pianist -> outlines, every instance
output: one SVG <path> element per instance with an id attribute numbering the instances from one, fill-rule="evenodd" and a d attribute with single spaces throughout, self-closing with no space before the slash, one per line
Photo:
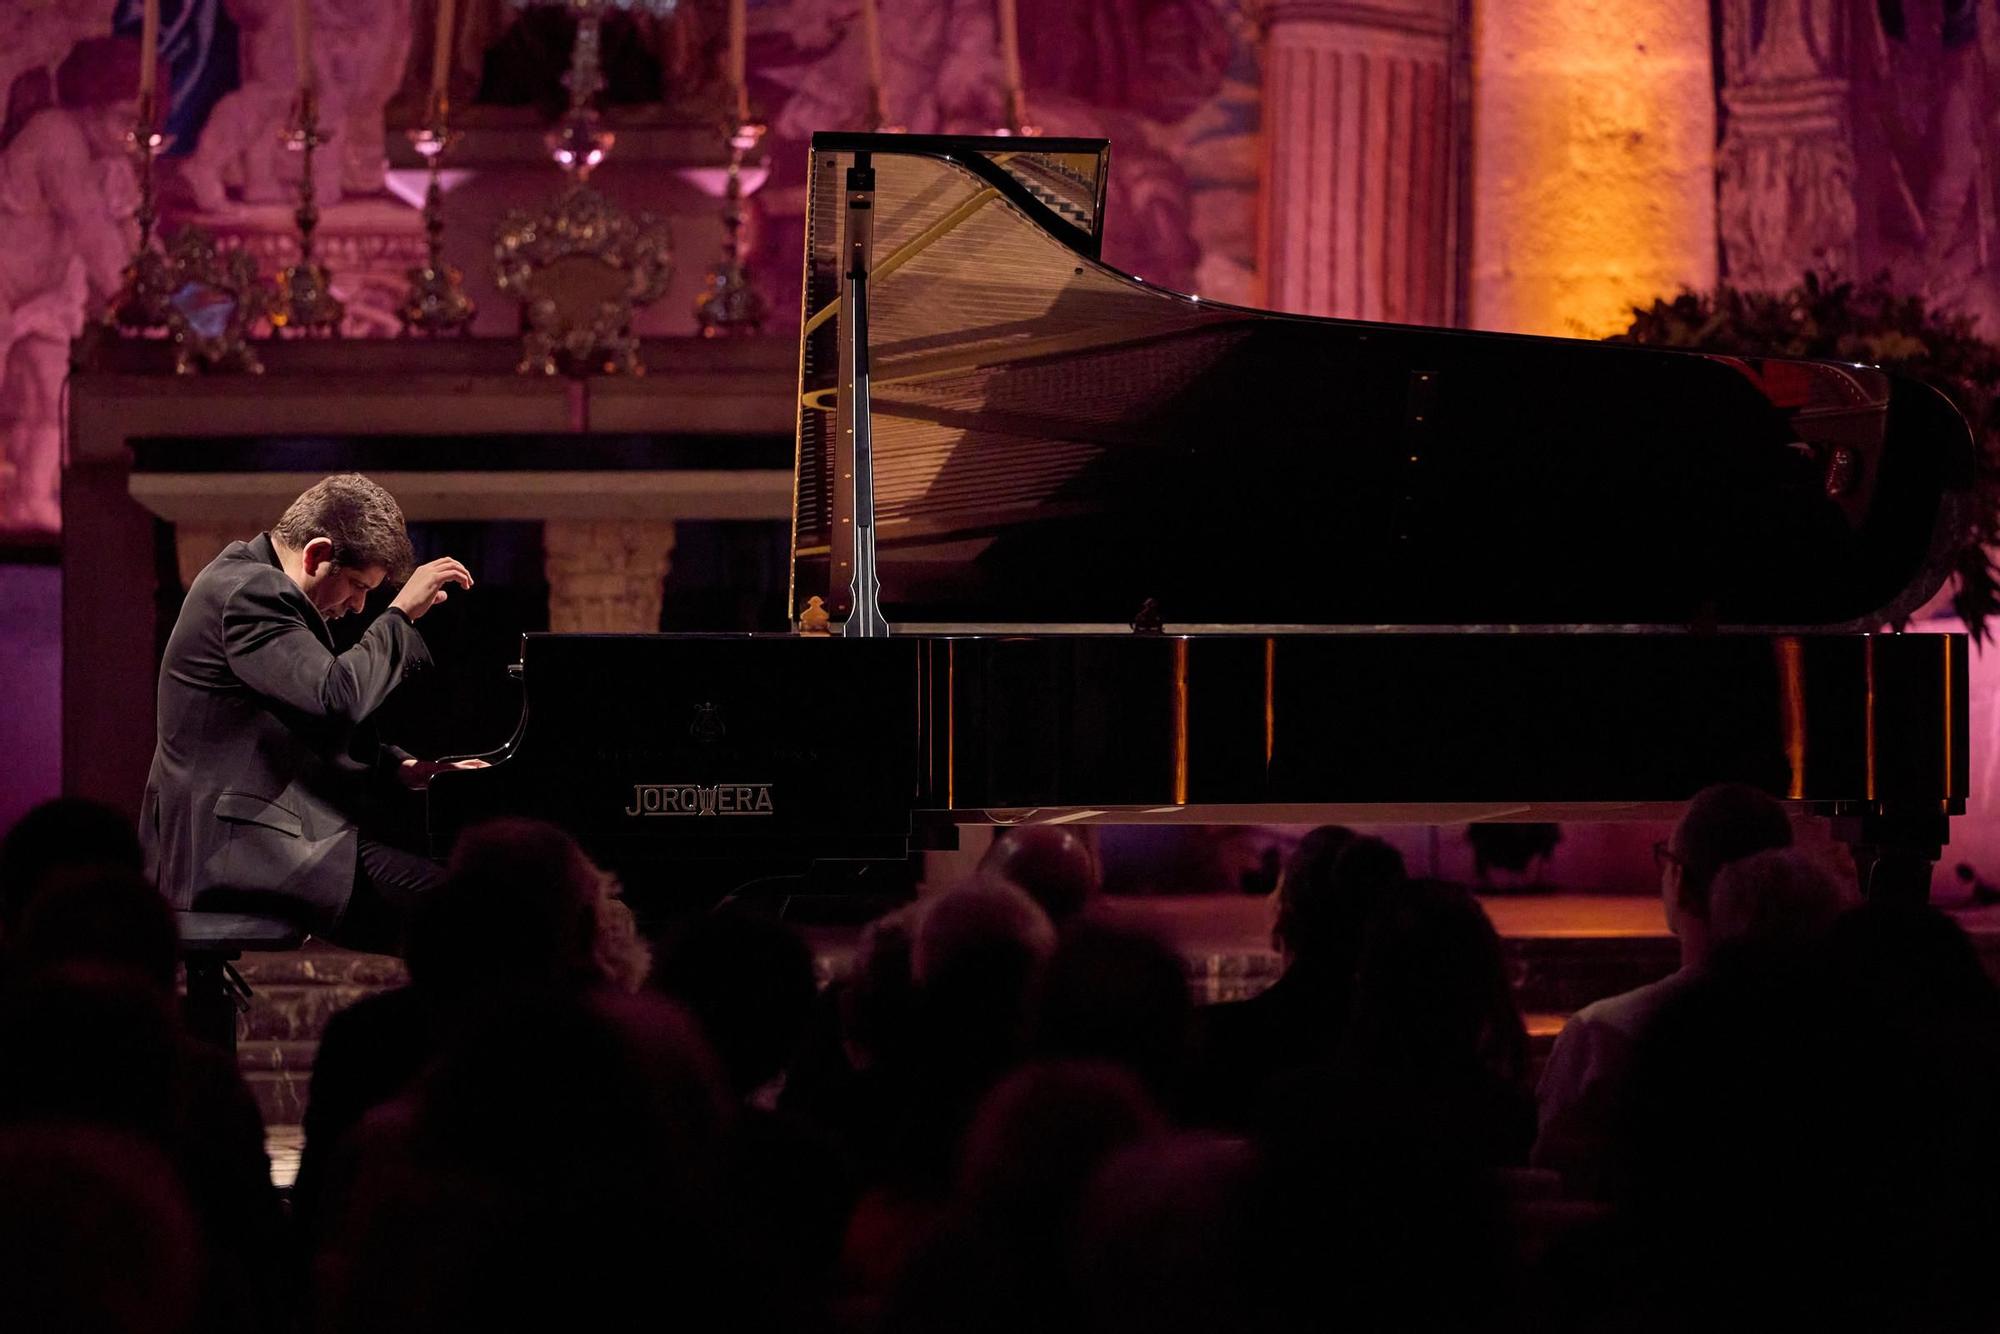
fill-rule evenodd
<path id="1" fill-rule="evenodd" d="M 439 767 L 379 742 L 369 718 L 402 680 L 431 661 L 415 622 L 446 597 L 448 584 L 470 589 L 473 577 L 456 559 L 442 558 L 416 568 L 400 507 L 386 490 L 356 473 L 325 478 L 297 498 L 270 532 L 228 546 L 193 580 L 165 651 L 157 692 L 157 744 L 141 813 L 140 831 L 158 887 L 176 907 L 256 911 L 293 918 L 313 933 L 360 950 L 395 950 L 413 901 L 442 880 L 436 865 L 383 839 L 376 817 L 385 779 L 420 788 Z M 363 608 L 369 592 L 391 578 L 406 581 L 387 608 L 346 652 L 335 653 L 327 622 Z"/>

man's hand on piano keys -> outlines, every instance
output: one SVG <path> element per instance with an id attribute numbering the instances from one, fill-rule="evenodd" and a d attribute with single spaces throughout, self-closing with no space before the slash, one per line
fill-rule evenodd
<path id="1" fill-rule="evenodd" d="M 412 758 L 404 760 L 398 770 L 398 779 L 407 788 L 417 791 L 426 790 L 432 777 L 439 773 L 454 769 L 478 769 L 490 767 L 487 761 L 477 758 L 452 761 L 423 761 Z"/>

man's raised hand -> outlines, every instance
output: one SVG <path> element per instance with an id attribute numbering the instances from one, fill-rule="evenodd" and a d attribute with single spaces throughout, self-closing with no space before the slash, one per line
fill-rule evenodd
<path id="1" fill-rule="evenodd" d="M 469 589 L 473 584 L 473 578 L 463 564 L 451 557 L 442 557 L 418 567 L 391 602 L 391 607 L 402 610 L 413 622 L 447 598 L 446 585 L 454 583 Z"/>

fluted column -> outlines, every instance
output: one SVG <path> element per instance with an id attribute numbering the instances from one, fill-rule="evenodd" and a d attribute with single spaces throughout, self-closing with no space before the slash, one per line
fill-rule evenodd
<path id="1" fill-rule="evenodd" d="M 1456 7 L 1447 0 L 1401 0 L 1369 5 L 1314 0 L 1277 0 L 1271 11 L 1266 48 L 1264 95 L 1263 279 L 1267 306 L 1301 313 L 1427 324 L 1452 323 L 1456 200 L 1455 135 L 1451 71 Z"/>
<path id="2" fill-rule="evenodd" d="M 549 582 L 550 629 L 555 632 L 648 633 L 659 630 L 664 580 L 675 541 L 674 523 L 666 521 L 550 520 L 544 524 L 545 571 Z"/>
<path id="3" fill-rule="evenodd" d="M 177 571 L 183 589 L 191 585 L 195 577 L 231 542 L 250 539 L 256 535 L 256 530 L 248 525 L 222 525 L 182 522 L 174 525 L 174 535 Z"/>

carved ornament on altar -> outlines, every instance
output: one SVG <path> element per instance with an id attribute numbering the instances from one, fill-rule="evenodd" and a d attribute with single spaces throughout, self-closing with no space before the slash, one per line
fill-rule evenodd
<path id="1" fill-rule="evenodd" d="M 495 237 L 494 277 L 499 289 L 521 303 L 525 327 L 522 374 L 642 373 L 637 340 L 630 331 L 633 312 L 659 299 L 671 278 L 672 248 L 669 230 L 651 215 L 631 216 L 589 186 L 576 183 L 539 217 L 515 210 L 503 218 Z"/>
<path id="2" fill-rule="evenodd" d="M 187 375 L 203 368 L 261 373 L 263 366 L 249 340 L 252 329 L 267 313 L 271 290 L 260 274 L 254 257 L 239 248 L 219 252 L 213 237 L 200 228 L 181 227 L 166 250 L 166 266 L 171 293 L 167 300 L 166 329 L 176 351 L 175 371 Z"/>

